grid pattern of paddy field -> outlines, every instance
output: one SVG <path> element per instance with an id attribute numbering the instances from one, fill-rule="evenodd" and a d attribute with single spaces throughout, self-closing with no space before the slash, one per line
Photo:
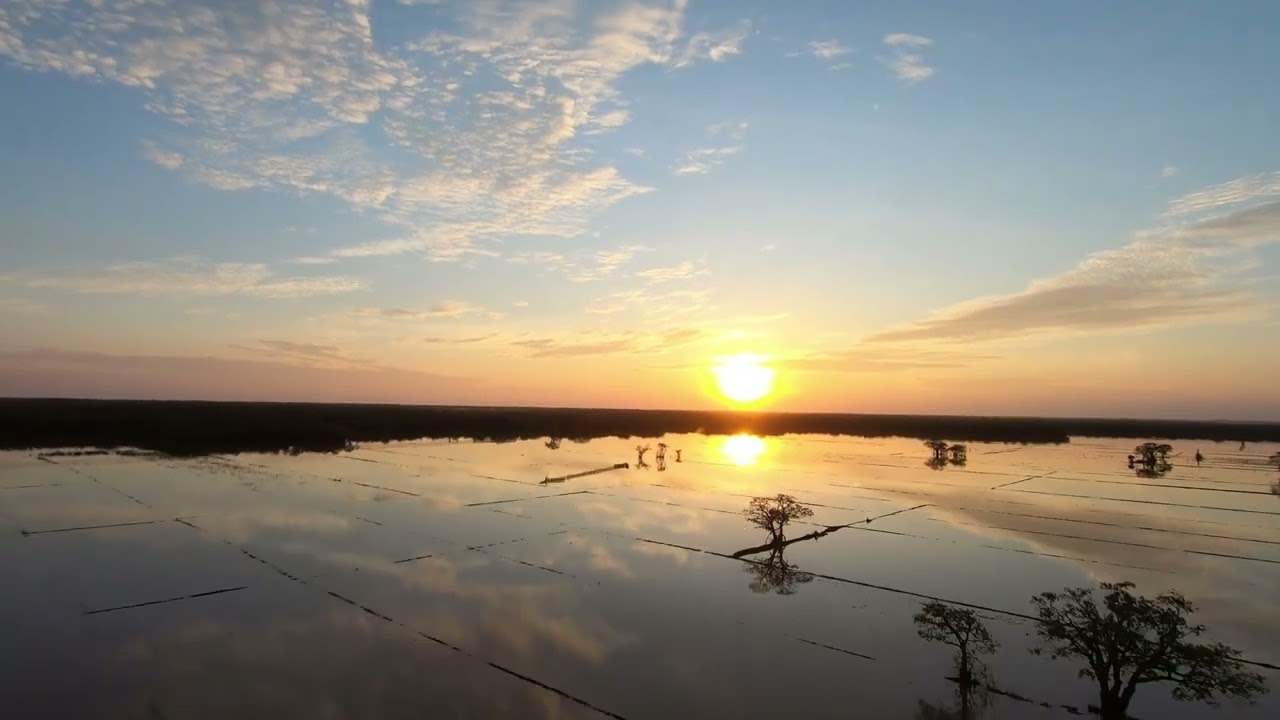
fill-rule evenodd
<path id="1" fill-rule="evenodd" d="M 150 454 L 0 453 L 0 628 L 0 697 L 14 718 L 516 717 L 527 718 L 803 717 L 952 718 L 950 649 L 920 640 L 911 619 L 922 603 L 937 600 L 977 611 L 999 642 L 984 718 L 1056 718 L 1085 713 L 1097 693 L 1070 662 L 1033 655 L 1036 622 L 1029 598 L 1042 591 L 1128 579 L 1146 595 L 1176 589 L 1195 602 L 1211 638 L 1234 645 L 1275 690 L 1280 674 L 1280 497 L 1272 492 L 1277 472 L 1265 462 L 1277 446 L 1176 442 L 1172 466 L 1162 473 L 1137 473 L 1125 464 L 1135 441 L 1076 438 L 1066 446 L 969 444 L 967 463 L 929 466 L 919 440 L 790 435 L 778 437 L 668 435 L 665 462 L 637 463 L 636 440 L 389 443 L 332 454 L 247 454 L 181 458 Z M 1280 713 L 1277 694 L 1220 710 L 1172 701 L 1166 688 L 1145 685 L 1131 711 L 1138 718 L 1274 718 Z M 768 538 L 741 515 L 752 497 L 789 494 L 815 512 L 791 526 L 784 551 L 760 552 Z"/>

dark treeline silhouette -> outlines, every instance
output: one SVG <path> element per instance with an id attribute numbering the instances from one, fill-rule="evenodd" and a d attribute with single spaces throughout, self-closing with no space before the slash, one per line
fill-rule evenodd
<path id="1" fill-rule="evenodd" d="M 779 413 L 532 408 L 500 408 L 337 404 L 29 399 L 0 399 L 0 449 L 63 447 L 134 447 L 184 455 L 247 451 L 281 451 L 291 447 L 307 451 L 336 451 L 348 443 L 459 437 L 498 441 L 556 437 L 578 442 L 597 437 L 659 437 L 668 433 L 730 434 L 744 432 L 767 436 L 791 433 L 920 438 L 946 437 L 965 442 L 1066 443 L 1070 436 L 1127 437 L 1262 442 L 1280 441 L 1280 423 L 1221 423 L 1189 421 Z"/>

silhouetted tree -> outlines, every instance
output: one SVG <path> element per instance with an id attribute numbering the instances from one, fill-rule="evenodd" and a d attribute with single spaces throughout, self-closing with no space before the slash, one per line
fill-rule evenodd
<path id="1" fill-rule="evenodd" d="M 967 461 L 967 446 L 963 444 L 955 444 L 948 447 L 948 452 L 952 463 L 962 465 Z"/>
<path id="2" fill-rule="evenodd" d="M 924 465 L 934 470 L 942 470 L 946 468 L 949 461 L 944 457 L 930 457 L 924 461 Z"/>
<path id="3" fill-rule="evenodd" d="M 1217 704 L 1218 696 L 1250 700 L 1267 691 L 1262 676 L 1247 671 L 1240 660 L 1240 651 L 1223 644 L 1192 642 L 1207 628 L 1187 622 L 1196 609 L 1182 594 L 1170 591 L 1152 599 L 1130 593 L 1134 583 L 1100 583 L 1103 594 L 1100 605 L 1092 588 L 1065 589 L 1062 593 L 1045 592 L 1032 599 L 1040 618 L 1039 633 L 1043 642 L 1033 653 L 1049 652 L 1052 658 L 1072 658 L 1085 661 L 1079 675 L 1096 680 L 1100 695 L 1099 713 L 1104 720 L 1123 720 L 1139 685 L 1157 682 L 1173 683 L 1172 696 L 1177 700 Z"/>
<path id="4" fill-rule="evenodd" d="M 1135 447 L 1135 451 L 1142 463 L 1147 465 L 1168 464 L 1168 457 L 1173 449 L 1171 445 L 1148 442 Z"/>
<path id="5" fill-rule="evenodd" d="M 649 445 L 636 445 L 637 459 L 637 467 L 649 467 L 645 460 L 645 454 L 651 449 Z"/>
<path id="6" fill-rule="evenodd" d="M 924 441 L 924 445 L 931 450 L 935 459 L 940 459 L 945 460 L 947 451 L 949 446 L 945 441 L 932 439 Z"/>
<path id="7" fill-rule="evenodd" d="M 559 449 L 561 442 L 561 438 L 551 437 L 545 443 L 546 447 L 553 450 Z"/>
<path id="8" fill-rule="evenodd" d="M 752 499 L 744 515 L 751 523 L 767 531 L 770 535 L 770 544 L 777 544 L 785 541 L 785 527 L 793 520 L 814 515 L 811 509 L 801 504 L 791 495 L 779 494 L 773 497 L 758 497 Z"/>
<path id="9" fill-rule="evenodd" d="M 969 609 L 955 606 L 940 601 L 931 601 L 924 604 L 914 618 L 918 633 L 923 639 L 952 646 L 957 650 L 955 658 L 961 717 L 967 719 L 971 714 L 975 692 L 985 687 L 985 682 L 980 679 L 985 675 L 980 657 L 994 653 L 998 645 L 976 613 Z"/>
<path id="10" fill-rule="evenodd" d="M 780 595 L 794 595 L 799 585 L 811 582 L 815 578 L 812 574 L 801 571 L 796 565 L 786 561 L 784 554 L 785 545 L 778 544 L 772 547 L 768 556 L 761 560 L 747 561 L 744 570 L 756 578 L 748 587 L 754 592 L 761 593 L 773 592 Z"/>

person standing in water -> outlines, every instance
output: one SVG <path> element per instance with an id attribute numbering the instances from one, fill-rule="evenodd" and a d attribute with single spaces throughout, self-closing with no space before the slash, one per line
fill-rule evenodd
<path id="1" fill-rule="evenodd" d="M 1195 455 L 1195 459 L 1197 466 L 1201 465 L 1202 461 L 1205 460 L 1203 456 L 1197 448 Z"/>

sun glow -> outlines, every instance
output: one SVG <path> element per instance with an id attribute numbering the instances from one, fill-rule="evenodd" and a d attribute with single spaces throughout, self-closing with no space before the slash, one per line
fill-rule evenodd
<path id="1" fill-rule="evenodd" d="M 773 390 L 776 371 L 765 364 L 765 358 L 754 354 L 744 353 L 719 359 L 712 369 L 717 387 L 722 395 L 730 401 L 741 404 L 749 404 L 763 399 Z"/>
<path id="2" fill-rule="evenodd" d="M 721 445 L 721 453 L 735 465 L 744 466 L 754 465 L 767 449 L 765 441 L 758 436 L 746 434 L 739 434 L 725 438 Z"/>

